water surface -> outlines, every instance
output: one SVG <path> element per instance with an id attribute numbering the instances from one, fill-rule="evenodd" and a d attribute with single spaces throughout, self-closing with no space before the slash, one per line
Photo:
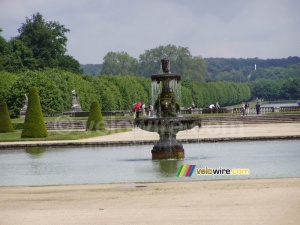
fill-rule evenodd
<path id="1" fill-rule="evenodd" d="M 181 160 L 151 160 L 151 153 L 152 145 L 146 145 L 115 147 L 91 147 L 69 148 L 38 148 L 7 150 L 0 150 L 0 185 L 46 185 L 112 183 L 119 182 L 155 182 L 197 180 L 228 179 L 276 178 L 283 177 L 300 177 L 300 140 L 291 140 L 287 141 L 269 141 L 247 142 L 203 143 L 184 144 L 186 158 Z M 197 175 L 195 171 L 191 177 L 175 177 L 181 164 L 196 165 L 196 168 L 202 168 L 206 167 L 213 168 L 250 168 L 251 175 L 241 175 L 237 176 L 229 175 Z"/>

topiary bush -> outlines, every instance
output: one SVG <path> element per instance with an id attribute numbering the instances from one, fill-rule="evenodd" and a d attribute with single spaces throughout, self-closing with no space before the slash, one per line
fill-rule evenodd
<path id="1" fill-rule="evenodd" d="M 9 113 L 6 102 L 4 100 L 1 104 L 0 102 L 0 133 L 13 132 L 14 130 L 9 114 Z"/>
<path id="2" fill-rule="evenodd" d="M 105 130 L 105 126 L 101 111 L 99 102 L 97 101 L 93 101 L 90 108 L 90 113 L 87 121 L 86 130 L 94 131 L 99 130 Z"/>
<path id="3" fill-rule="evenodd" d="M 25 118 L 25 120 L 21 136 L 21 138 L 38 138 L 47 137 L 48 135 L 47 131 L 42 112 L 41 104 L 40 103 L 40 99 L 37 87 L 32 87 L 29 89 L 28 102 L 28 106 Z"/>

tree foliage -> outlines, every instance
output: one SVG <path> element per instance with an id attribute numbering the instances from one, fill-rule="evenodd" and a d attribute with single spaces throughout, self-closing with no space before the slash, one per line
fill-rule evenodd
<path id="1" fill-rule="evenodd" d="M 160 66 L 161 62 L 160 61 L 164 58 L 168 58 L 171 62 L 171 72 L 176 74 L 176 73 L 181 75 L 187 79 L 192 79 L 198 81 L 204 80 L 205 76 L 206 67 L 203 58 L 199 56 L 193 57 L 187 47 L 179 47 L 172 45 L 168 45 L 166 46 L 160 46 L 156 48 L 144 51 L 146 53 L 139 55 L 139 62 L 140 74 L 143 76 L 148 77 L 151 75 L 161 73 Z"/>
<path id="2" fill-rule="evenodd" d="M 0 36 L 0 71 L 4 70 L 10 72 L 23 72 L 29 70 L 39 70 L 47 68 L 58 68 L 75 73 L 82 73 L 79 62 L 69 55 L 65 55 L 67 40 L 66 33 L 70 31 L 69 29 L 55 21 L 45 21 L 41 13 L 36 13 L 30 18 L 26 17 L 26 21 L 21 26 L 18 30 L 19 35 L 13 38 L 8 42 Z"/>
<path id="3" fill-rule="evenodd" d="M 39 88 L 40 94 L 40 101 L 43 107 L 42 109 L 47 112 L 54 111 L 63 111 L 63 99 L 57 85 L 53 80 L 47 77 L 41 72 L 28 71 L 18 77 L 15 81 L 10 87 L 6 97 L 7 98 L 7 102 L 10 107 L 11 112 L 13 117 L 18 116 L 22 107 L 23 107 L 23 103 L 25 99 L 25 94 L 28 94 L 30 87 L 35 86 Z"/>
<path id="4" fill-rule="evenodd" d="M 102 70 L 101 74 L 112 75 L 136 75 L 138 72 L 138 61 L 127 53 L 123 52 L 118 53 L 116 52 L 108 52 L 104 57 L 103 59 L 104 61 L 102 66 Z"/>
<path id="5" fill-rule="evenodd" d="M 252 82 L 250 86 L 251 88 L 252 97 L 255 98 L 262 98 L 266 100 L 281 100 L 285 99 L 290 100 L 288 99 L 295 100 L 300 99 L 300 78 L 278 79 L 274 80 L 270 79 L 266 79 L 262 78 L 263 79 L 258 79 Z"/>
<path id="6" fill-rule="evenodd" d="M 36 13 L 30 18 L 27 17 L 25 23 L 22 23 L 22 26 L 18 29 L 19 35 L 16 39 L 22 41 L 32 52 L 35 59 L 37 59 L 37 68 L 52 68 L 58 66 L 58 58 L 64 55 L 66 51 L 67 38 L 64 34 L 71 31 L 58 23 L 54 21 L 46 22 L 43 17 L 40 13 Z"/>
<path id="7" fill-rule="evenodd" d="M 83 71 L 84 74 L 88 74 L 93 76 L 97 76 L 101 74 L 102 70 L 102 64 L 86 64 L 84 65 L 80 65 L 80 67 Z"/>
<path id="8" fill-rule="evenodd" d="M 21 74 L 17 74 L 0 71 L 0 101 L 6 100 L 12 117 L 18 117 L 26 95 L 30 86 L 35 86 L 39 88 L 41 105 L 44 112 L 55 111 L 70 111 L 72 104 L 72 90 L 75 89 L 80 98 L 80 102 L 83 110 L 88 111 L 92 102 L 98 100 L 103 110 L 107 111 L 122 110 L 130 110 L 135 102 L 140 101 L 147 105 L 151 99 L 151 79 L 138 76 L 120 76 L 104 75 L 97 77 L 86 75 L 75 74 L 57 69 L 48 69 L 43 71 L 28 71 Z M 193 101 L 197 107 L 207 108 L 210 104 L 214 104 L 218 101 L 221 106 L 233 105 L 244 101 L 248 101 L 252 98 L 263 98 L 267 100 L 294 99 L 300 99 L 299 89 L 300 83 L 300 78 L 291 78 L 274 80 L 268 79 L 259 79 L 252 82 L 242 83 L 227 82 L 221 81 L 197 82 L 187 79 L 183 79 L 181 84 L 182 92 L 180 102 L 181 107 L 190 107 Z"/>

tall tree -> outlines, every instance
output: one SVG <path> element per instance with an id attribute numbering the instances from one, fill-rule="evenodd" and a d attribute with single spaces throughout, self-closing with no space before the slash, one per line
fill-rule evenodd
<path id="1" fill-rule="evenodd" d="M 12 40 L 20 40 L 32 53 L 35 60 L 35 65 L 34 69 L 55 68 L 62 68 L 62 69 L 78 73 L 82 72 L 81 71 L 79 62 L 75 60 L 69 56 L 65 56 L 66 50 L 67 38 L 65 34 L 70 31 L 58 22 L 54 21 L 45 21 L 41 13 L 37 13 L 33 15 L 32 14 L 32 18 L 26 18 L 26 22 L 21 24 L 23 25 L 18 29 L 19 35 Z"/>
<path id="2" fill-rule="evenodd" d="M 6 70 L 6 68 L 5 68 L 9 60 L 9 59 L 11 52 L 11 48 L 8 42 L 1 36 L 0 37 L 0 71 Z M 2 30 L 0 27 L 0 35 L 2 31 Z"/>

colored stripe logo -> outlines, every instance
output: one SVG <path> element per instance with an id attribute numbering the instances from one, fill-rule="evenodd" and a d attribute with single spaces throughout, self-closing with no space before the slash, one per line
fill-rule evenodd
<path id="1" fill-rule="evenodd" d="M 181 165 L 178 171 L 176 176 L 179 177 L 191 177 L 196 166 L 197 165 L 188 165 L 184 164 L 182 165 Z"/>

